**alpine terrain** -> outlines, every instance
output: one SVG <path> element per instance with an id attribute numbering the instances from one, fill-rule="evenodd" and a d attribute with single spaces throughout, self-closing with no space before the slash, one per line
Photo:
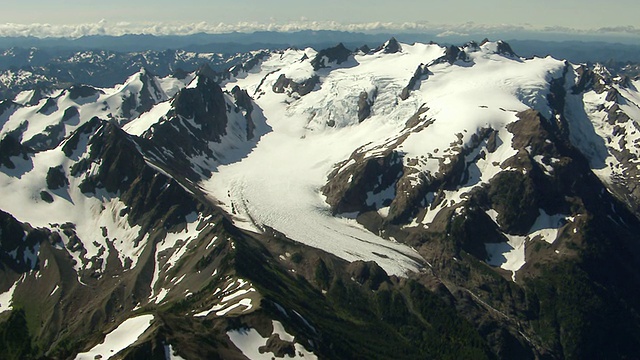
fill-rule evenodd
<path id="1" fill-rule="evenodd" d="M 341 44 L 331 48 L 257 51 L 234 58 L 243 60 L 223 71 L 204 65 L 198 71 L 159 76 L 145 67 L 113 87 L 82 83 L 25 90 L 0 103 L 0 358 L 7 359 L 558 359 L 640 359 L 640 79 L 598 64 L 575 64 L 550 57 L 522 58 L 502 41 L 449 46 L 400 43 L 393 38 L 374 49 L 349 50 Z"/>

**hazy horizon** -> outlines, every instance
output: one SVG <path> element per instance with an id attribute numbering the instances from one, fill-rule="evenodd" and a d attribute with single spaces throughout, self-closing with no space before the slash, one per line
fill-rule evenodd
<path id="1" fill-rule="evenodd" d="M 601 4 L 591 0 L 566 0 L 562 2 L 546 0 L 535 2 L 496 0 L 444 2 L 440 1 L 428 3 L 415 0 L 401 0 L 391 3 L 379 0 L 362 1 L 358 0 L 348 2 L 332 0 L 321 2 L 278 0 L 268 2 L 253 0 L 234 2 L 194 0 L 179 2 L 160 0 L 90 2 L 78 0 L 55 1 L 33 0 L 29 2 L 10 2 L 4 6 L 0 18 L 0 36 L 68 37 L 73 38 L 90 35 L 111 35 L 116 36 L 128 34 L 185 35 L 200 33 L 216 34 L 233 32 L 321 30 L 333 30 L 372 33 L 432 33 L 437 37 L 507 34 L 526 38 L 585 37 L 608 39 L 620 39 L 625 42 L 640 44 L 640 29 L 636 16 L 640 11 L 640 3 L 628 0 L 620 0 L 608 3 L 606 11 L 602 11 Z"/>

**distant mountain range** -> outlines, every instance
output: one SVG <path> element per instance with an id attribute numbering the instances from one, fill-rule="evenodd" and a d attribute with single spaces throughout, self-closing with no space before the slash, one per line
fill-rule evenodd
<path id="1" fill-rule="evenodd" d="M 8 37 L 0 38 L 0 50 L 14 47 L 47 49 L 54 52 L 59 51 L 106 50 L 122 52 L 159 51 L 170 49 L 177 49 L 198 52 L 233 53 L 262 49 L 278 49 L 290 47 L 303 47 L 326 48 L 341 42 L 350 48 L 357 48 L 363 45 L 374 46 L 393 36 L 405 43 L 420 42 L 424 43 L 435 42 L 445 45 L 464 43 L 469 40 L 469 35 L 441 36 L 429 33 L 419 34 L 408 33 L 402 34 L 391 34 L 387 33 L 371 34 L 327 30 L 317 31 L 306 30 L 297 32 L 271 32 L 267 31 L 250 33 L 206 34 L 204 33 L 180 36 L 131 35 L 115 36 L 86 36 L 75 39 L 63 38 Z M 546 40 L 525 40 L 511 39 L 512 34 L 500 34 L 502 38 L 507 40 L 518 54 L 525 57 L 550 55 L 574 62 L 602 62 L 610 60 L 640 62 L 640 43 L 628 43 L 597 41 L 584 37 L 583 41 L 571 40 L 565 36 L 554 37 L 549 35 Z M 526 39 L 531 37 L 520 37 Z"/>

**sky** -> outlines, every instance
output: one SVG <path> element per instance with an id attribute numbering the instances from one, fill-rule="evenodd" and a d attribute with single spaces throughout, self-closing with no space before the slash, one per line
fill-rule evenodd
<path id="1" fill-rule="evenodd" d="M 71 36 L 100 33 L 117 35 L 121 32 L 136 33 L 179 33 L 272 30 L 298 30 L 304 28 L 342 30 L 373 31 L 381 29 L 416 31 L 427 29 L 455 32 L 468 32 L 470 28 L 528 29 L 536 31 L 595 32 L 614 32 L 640 37 L 640 2 L 636 0 L 613 0 L 606 3 L 601 0 L 430 0 L 325 0 L 321 1 L 301 0 L 114 0 L 105 1 L 86 0 L 7 0 L 0 15 L 0 35 Z"/>

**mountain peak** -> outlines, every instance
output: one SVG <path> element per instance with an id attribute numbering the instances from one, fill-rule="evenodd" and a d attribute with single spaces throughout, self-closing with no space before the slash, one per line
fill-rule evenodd
<path id="1" fill-rule="evenodd" d="M 343 44 L 344 43 L 340 43 L 333 47 L 321 50 L 317 54 L 311 62 L 314 70 L 318 70 L 329 66 L 329 64 L 333 63 L 340 64 L 347 61 L 352 54 L 352 51 L 346 48 Z"/>
<path id="2" fill-rule="evenodd" d="M 215 80 L 218 76 L 218 74 L 206 63 L 204 63 L 204 64 L 200 66 L 196 72 L 197 77 L 205 77 L 215 81 Z"/>
<path id="3" fill-rule="evenodd" d="M 402 51 L 402 48 L 400 44 L 395 38 L 396 37 L 391 37 L 391 38 L 374 50 L 374 52 L 378 52 L 382 51 L 387 54 L 391 54 L 396 53 Z"/>

